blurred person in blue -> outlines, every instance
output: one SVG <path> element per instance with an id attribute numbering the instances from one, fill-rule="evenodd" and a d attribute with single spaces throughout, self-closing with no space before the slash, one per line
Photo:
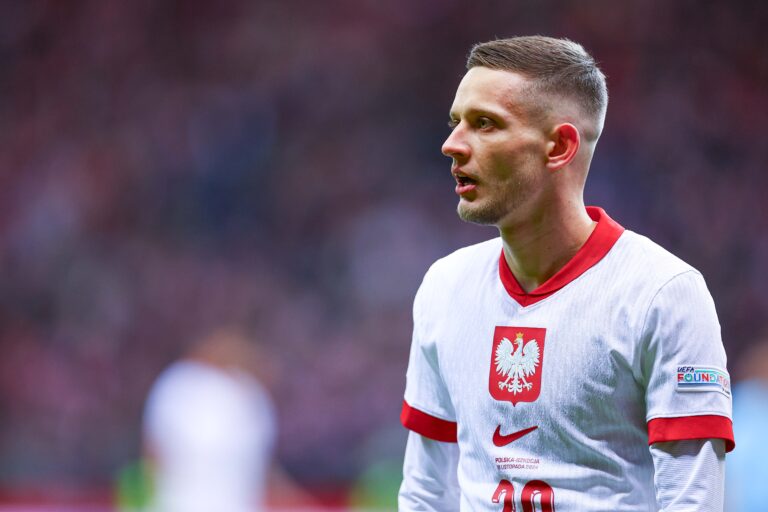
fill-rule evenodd
<path id="1" fill-rule="evenodd" d="M 237 329 L 221 329 L 213 332 L 194 345 L 186 356 L 163 371 L 154 384 L 146 402 L 144 418 L 144 442 L 151 469 L 154 492 L 151 509 L 160 512 L 251 512 L 264 510 L 266 483 L 269 475 L 276 434 L 276 419 L 272 401 L 265 386 L 260 382 L 269 366 L 264 364 L 263 357 L 244 333 Z"/>
<path id="2" fill-rule="evenodd" d="M 765 432 L 768 427 L 768 333 L 764 333 L 757 344 L 750 347 L 744 354 L 738 367 L 739 380 L 733 387 L 733 398 L 734 435 L 739 439 L 739 449 L 730 454 L 727 461 L 726 480 L 726 509 L 730 512 L 768 512 L 768 447 Z"/>

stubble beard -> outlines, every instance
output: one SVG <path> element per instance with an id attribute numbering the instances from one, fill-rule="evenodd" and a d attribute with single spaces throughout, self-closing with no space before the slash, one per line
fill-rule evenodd
<path id="1" fill-rule="evenodd" d="M 498 202 L 486 204 L 475 204 L 466 202 L 462 200 L 457 207 L 457 213 L 460 219 L 466 222 L 482 225 L 494 225 L 498 223 L 506 212 Z"/>
<path id="2" fill-rule="evenodd" d="M 518 208 L 524 198 L 528 183 L 523 179 L 519 178 L 513 186 L 503 190 L 499 190 L 496 196 L 487 197 L 482 200 L 477 200 L 470 202 L 462 199 L 457 206 L 457 213 L 461 220 L 472 223 L 486 226 L 493 225 L 498 226 L 505 217 Z"/>

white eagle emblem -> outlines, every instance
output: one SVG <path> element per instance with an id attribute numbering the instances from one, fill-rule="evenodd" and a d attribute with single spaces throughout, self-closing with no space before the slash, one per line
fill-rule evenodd
<path id="1" fill-rule="evenodd" d="M 512 341 L 505 337 L 500 342 L 496 349 L 494 358 L 496 372 L 507 377 L 505 381 L 498 383 L 499 389 L 506 389 L 514 394 L 531 389 L 532 385 L 525 378 L 534 374 L 540 361 L 540 349 L 537 341 L 533 339 L 524 344 L 523 333 L 518 332 L 514 342 L 519 346 L 515 349 Z"/>

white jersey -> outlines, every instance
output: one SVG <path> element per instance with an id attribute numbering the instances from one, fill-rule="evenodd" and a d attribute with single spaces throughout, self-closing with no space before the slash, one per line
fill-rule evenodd
<path id="1" fill-rule="evenodd" d="M 263 511 L 264 489 L 276 432 L 272 403 L 263 387 L 251 377 L 242 372 L 231 371 L 192 361 L 182 361 L 174 364 L 164 371 L 153 386 L 147 402 L 144 421 L 144 434 L 155 459 L 155 497 L 153 510 L 160 512 L 209 512 L 215 510 L 238 512 Z"/>
<path id="2" fill-rule="evenodd" d="M 523 511 L 656 511 L 653 462 L 647 445 L 658 442 L 713 438 L 724 439 L 728 450 L 733 449 L 730 386 L 714 304 L 699 272 L 646 238 L 623 229 L 598 208 L 587 209 L 598 225 L 586 243 L 562 270 L 530 294 L 523 291 L 508 268 L 499 238 L 459 250 L 434 264 L 425 277 L 414 303 L 414 329 L 402 417 L 405 427 L 437 441 L 459 442 L 458 478 L 462 511 L 512 511 L 520 503 Z"/>

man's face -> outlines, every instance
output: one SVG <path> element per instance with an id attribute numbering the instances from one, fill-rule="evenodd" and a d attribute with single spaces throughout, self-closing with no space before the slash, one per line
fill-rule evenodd
<path id="1" fill-rule="evenodd" d="M 460 198 L 457 210 L 460 217 L 465 221 L 502 227 L 512 227 L 536 215 L 538 207 L 544 205 L 549 173 L 545 166 L 547 139 L 543 121 L 531 115 L 533 102 L 528 96 L 527 79 L 516 73 L 480 67 L 476 67 L 469 70 L 460 83 L 450 113 L 452 131 L 442 147 L 442 153 L 453 159 L 451 171 L 457 182 L 456 191 Z"/>

